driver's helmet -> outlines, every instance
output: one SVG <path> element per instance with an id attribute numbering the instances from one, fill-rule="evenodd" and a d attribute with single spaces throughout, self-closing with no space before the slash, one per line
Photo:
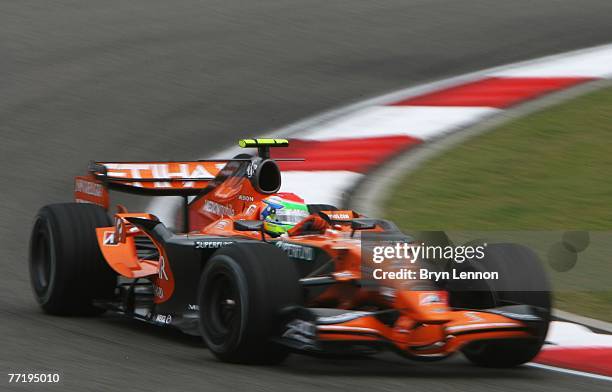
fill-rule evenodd
<path id="1" fill-rule="evenodd" d="M 264 229 L 269 233 L 275 235 L 279 235 L 283 234 L 305 218 L 310 215 L 307 206 L 301 198 L 294 194 L 290 193 L 279 193 L 263 200 L 264 205 L 261 211 L 260 219 L 264 221 Z"/>

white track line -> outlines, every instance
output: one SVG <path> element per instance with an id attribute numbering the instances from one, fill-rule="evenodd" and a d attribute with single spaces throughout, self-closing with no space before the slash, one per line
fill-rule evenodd
<path id="1" fill-rule="evenodd" d="M 554 371 L 567 374 L 574 375 L 591 378 L 599 380 L 608 381 L 612 381 L 612 377 L 591 373 L 562 368 L 530 362 L 524 365 L 527 366 L 547 370 Z"/>
<path id="2" fill-rule="evenodd" d="M 574 347 L 603 347 L 612 348 L 612 335 L 596 333 L 584 326 L 573 323 L 557 321 L 553 321 L 550 325 L 546 340 L 552 343 L 557 347 L 567 348 Z"/>
<path id="3" fill-rule="evenodd" d="M 515 77 L 584 77 L 603 78 L 612 76 L 612 45 L 595 51 L 588 51 L 571 54 L 555 61 L 544 61 L 493 73 L 492 76 Z"/>
<path id="4" fill-rule="evenodd" d="M 309 129 L 307 133 L 298 137 L 302 139 L 327 140 L 335 140 L 345 138 L 363 138 L 396 135 L 404 135 L 426 140 L 474 123 L 481 120 L 487 116 L 499 113 L 502 110 L 486 107 L 459 107 L 437 106 L 373 106 L 357 110 L 349 115 L 313 128 Z"/>

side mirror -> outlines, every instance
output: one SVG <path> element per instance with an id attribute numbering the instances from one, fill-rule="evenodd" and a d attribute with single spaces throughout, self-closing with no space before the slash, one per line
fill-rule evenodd
<path id="1" fill-rule="evenodd" d="M 372 229 L 376 227 L 376 224 L 374 220 L 368 219 L 362 219 L 356 218 L 358 219 L 353 219 L 351 222 L 351 229 L 356 230 L 363 230 Z"/>
<path id="2" fill-rule="evenodd" d="M 354 235 L 355 231 L 359 230 L 363 230 L 374 229 L 376 226 L 376 221 L 372 219 L 356 218 L 351 221 L 351 230 L 352 228 L 351 237 L 355 236 Z"/>
<path id="3" fill-rule="evenodd" d="M 234 222 L 234 230 L 239 231 L 256 231 L 260 232 L 263 231 L 264 226 L 264 222 L 260 220 L 238 220 Z"/>

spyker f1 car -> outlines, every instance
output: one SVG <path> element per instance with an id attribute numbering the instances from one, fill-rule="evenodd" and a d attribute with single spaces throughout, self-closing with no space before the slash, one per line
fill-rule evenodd
<path id="1" fill-rule="evenodd" d="M 425 281 L 376 281 L 370 277 L 363 259 L 363 239 L 368 233 L 413 241 L 389 221 L 365 217 L 351 210 L 341 210 L 331 205 L 307 204 L 297 195 L 280 192 L 281 176 L 279 165 L 291 158 L 271 159 L 271 148 L 289 146 L 286 139 L 241 139 L 240 147 L 258 149 L 258 154 L 239 154 L 235 158 L 173 162 L 92 162 L 86 175 L 75 177 L 74 203 L 46 205 L 38 212 L 31 235 L 29 263 L 33 292 L 44 312 L 54 315 L 98 315 L 107 311 L 164 327 L 174 327 L 188 334 L 201 335 L 209 349 L 221 360 L 234 363 L 277 364 L 292 352 L 325 356 L 368 355 L 389 349 L 409 359 L 438 360 L 460 351 L 475 364 L 500 367 L 516 366 L 532 359 L 543 345 L 550 318 L 551 299 L 545 276 L 533 254 L 516 244 L 488 244 L 488 262 L 473 265 L 495 265 L 512 259 L 513 273 L 504 275 L 504 281 L 477 288 L 474 282 L 456 285 Z M 167 225 L 150 213 L 129 211 L 120 204 L 110 220 L 109 191 L 116 191 L 155 196 L 179 196 L 183 202 L 177 224 Z M 512 291 L 511 279 L 531 282 L 533 290 Z M 476 268 L 463 263 L 452 268 Z"/>

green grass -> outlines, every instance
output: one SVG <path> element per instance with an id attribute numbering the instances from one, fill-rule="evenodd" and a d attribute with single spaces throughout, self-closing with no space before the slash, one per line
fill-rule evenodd
<path id="1" fill-rule="evenodd" d="M 612 88 L 607 88 L 575 99 L 507 123 L 481 136 L 474 138 L 435 158 L 404 178 L 392 191 L 387 201 L 385 214 L 407 231 L 418 230 L 561 230 L 574 229 L 612 231 Z M 569 277 L 552 278 L 556 288 L 556 306 L 569 311 L 612 321 L 612 267 L 612 253 L 595 262 L 590 261 L 588 275 L 592 282 L 581 289 L 562 290 L 563 282 Z"/>

